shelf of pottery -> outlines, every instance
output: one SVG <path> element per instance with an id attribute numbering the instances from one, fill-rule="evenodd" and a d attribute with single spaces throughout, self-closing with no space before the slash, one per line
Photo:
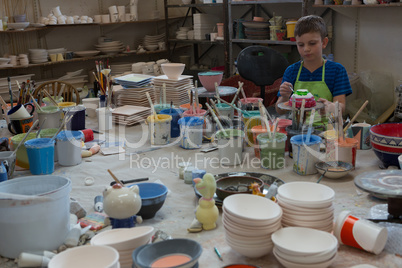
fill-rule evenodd
<path id="1" fill-rule="evenodd" d="M 59 64 L 68 62 L 93 60 L 107 58 L 126 57 L 130 55 L 151 54 L 166 52 L 165 33 L 156 35 L 145 35 L 139 45 L 137 44 L 128 44 L 118 40 L 114 40 L 110 38 L 102 37 L 98 38 L 98 43 L 92 45 L 94 49 L 79 51 L 69 51 L 65 48 L 53 48 L 49 49 L 33 48 L 25 48 L 20 46 L 17 48 L 11 48 L 12 52 L 6 52 L 4 57 L 0 59 L 0 69 L 14 69 Z M 41 17 L 37 23 L 32 23 L 25 21 L 26 17 L 20 17 L 14 16 L 15 23 L 8 23 L 0 33 L 9 34 L 9 38 L 24 39 L 19 33 L 37 31 L 47 29 L 61 29 L 66 27 L 89 26 L 97 25 L 101 26 L 121 24 L 138 23 L 152 23 L 165 21 L 162 19 L 158 19 L 138 21 L 138 15 L 135 7 L 130 6 L 130 13 L 125 13 L 125 6 L 113 6 L 109 7 L 109 14 L 96 15 L 92 16 L 75 16 L 63 15 L 59 7 L 57 5 L 47 17 Z M 4 40 L 7 38 L 0 38 Z"/>

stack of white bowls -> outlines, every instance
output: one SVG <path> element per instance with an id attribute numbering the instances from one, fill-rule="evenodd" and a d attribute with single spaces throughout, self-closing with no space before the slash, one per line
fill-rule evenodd
<path id="1" fill-rule="evenodd" d="M 275 245 L 273 251 L 275 257 L 282 265 L 288 268 L 325 268 L 331 265 L 337 256 L 338 242 L 335 236 L 326 232 L 309 228 L 297 227 L 285 227 L 272 234 L 272 240 Z"/>
<path id="2" fill-rule="evenodd" d="M 100 233 L 94 236 L 91 240 L 91 245 L 97 245 L 108 246 L 113 248 L 117 250 L 119 254 L 119 263 L 122 268 L 132 268 L 132 252 L 138 247 L 149 243 L 151 238 L 154 233 L 154 228 L 150 226 L 140 226 L 142 227 L 125 228 L 121 228 L 108 230 Z"/>
<path id="3" fill-rule="evenodd" d="M 118 53 L 123 51 L 124 49 L 124 44 L 120 41 L 112 41 L 108 42 L 102 42 L 95 45 L 96 49 L 97 50 L 101 51 L 103 54 L 112 55 L 118 54 Z"/>
<path id="4" fill-rule="evenodd" d="M 30 62 L 35 64 L 38 63 L 43 63 L 48 61 L 48 53 L 46 49 L 29 49 L 29 54 Z"/>
<path id="5" fill-rule="evenodd" d="M 295 226 L 312 228 L 329 232 L 333 231 L 334 211 L 333 203 L 335 192 L 330 187 L 320 184 L 308 182 L 292 182 L 281 185 L 278 189 L 277 199 L 279 205 L 283 209 L 282 224 L 284 226 Z"/>
<path id="6" fill-rule="evenodd" d="M 253 258 L 257 258 L 268 254 L 272 251 L 273 245 L 271 238 L 271 234 L 281 228 L 281 222 L 282 210 L 277 204 L 270 200 L 260 196 L 249 194 L 235 194 L 225 198 L 223 202 L 223 213 L 222 218 L 225 231 L 225 238 L 228 245 L 237 252 L 247 257 Z"/>

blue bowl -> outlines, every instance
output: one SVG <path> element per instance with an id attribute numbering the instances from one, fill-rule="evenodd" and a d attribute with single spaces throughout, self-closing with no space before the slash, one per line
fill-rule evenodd
<path id="1" fill-rule="evenodd" d="M 141 197 L 142 205 L 140 211 L 136 214 L 141 216 L 144 219 L 149 219 L 154 217 L 156 213 L 163 205 L 165 201 L 167 194 L 168 190 L 166 186 L 162 184 L 149 182 L 150 183 L 143 183 L 133 184 L 139 186 L 139 192 Z"/>

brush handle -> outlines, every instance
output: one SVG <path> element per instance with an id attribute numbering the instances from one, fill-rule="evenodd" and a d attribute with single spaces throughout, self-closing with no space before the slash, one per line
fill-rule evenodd
<path id="1" fill-rule="evenodd" d="M 357 117 L 363 110 L 367 105 L 369 101 L 367 99 L 365 102 L 353 117 L 345 127 L 343 130 L 345 133 L 347 130 L 353 122 Z"/>
<path id="2" fill-rule="evenodd" d="M 39 122 L 39 120 L 36 120 L 28 131 L 25 135 L 23 139 L 20 142 L 14 151 L 13 150 L 12 156 L 14 156 L 17 152 L 21 145 L 24 144 L 25 141 L 28 136 L 31 132 L 36 126 Z"/>

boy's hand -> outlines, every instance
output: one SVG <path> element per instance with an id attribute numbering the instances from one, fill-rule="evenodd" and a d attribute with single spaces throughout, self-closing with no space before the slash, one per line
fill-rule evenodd
<path id="1" fill-rule="evenodd" d="M 322 109 L 321 112 L 323 112 L 327 111 L 329 113 L 334 113 L 335 111 L 335 105 L 334 103 L 327 100 L 323 98 L 320 98 L 316 101 L 323 103 L 325 107 L 325 109 Z"/>
<path id="2" fill-rule="evenodd" d="M 285 82 L 281 84 L 279 90 L 281 96 L 286 100 L 288 100 L 290 97 L 292 93 L 292 91 L 291 87 L 293 88 L 291 83 L 287 82 Z"/>

